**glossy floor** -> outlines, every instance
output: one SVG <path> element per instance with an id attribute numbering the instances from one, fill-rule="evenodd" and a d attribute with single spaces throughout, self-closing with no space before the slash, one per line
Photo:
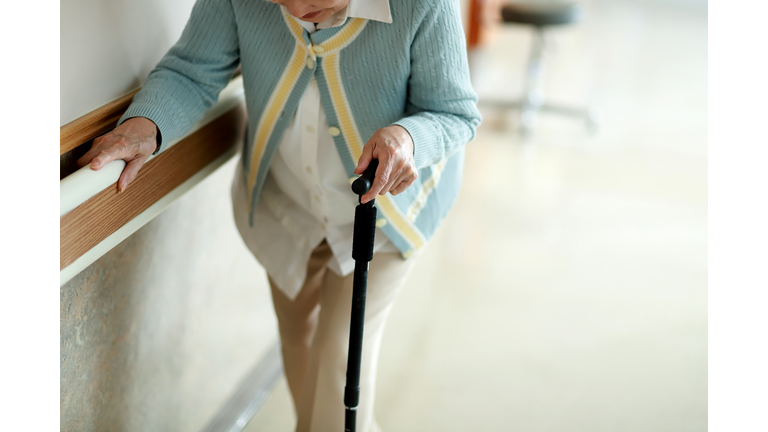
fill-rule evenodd
<path id="1" fill-rule="evenodd" d="M 518 136 L 514 113 L 483 109 L 484 119 L 476 140 L 468 146 L 464 186 L 455 208 L 425 252 L 393 310 L 382 347 L 376 405 L 377 419 L 385 431 L 411 431 L 674 432 L 707 430 L 707 190 L 706 3 L 683 2 L 592 2 L 585 23 L 553 34 L 556 49 L 548 53 L 547 92 L 552 99 L 573 103 L 588 101 L 600 105 L 605 113 L 604 125 L 596 136 L 588 136 L 578 121 L 544 115 L 532 139 L 524 143 Z M 525 27 L 503 29 L 486 49 L 472 56 L 473 78 L 481 99 L 512 98 L 519 94 L 529 37 Z M 291 432 L 295 421 L 284 381 L 244 431 Z"/>

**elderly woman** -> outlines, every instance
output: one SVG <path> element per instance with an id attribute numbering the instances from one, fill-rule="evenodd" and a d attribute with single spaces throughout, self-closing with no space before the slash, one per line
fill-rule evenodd
<path id="1" fill-rule="evenodd" d="M 241 64 L 249 117 L 248 130 L 232 191 L 235 221 L 244 241 L 268 273 L 280 333 L 285 371 L 298 418 L 297 431 L 342 431 L 343 402 L 352 282 L 352 221 L 357 198 L 349 189 L 349 180 L 363 173 L 372 159 L 379 159 L 375 180 L 363 203 L 377 197 L 379 215 L 374 258 L 370 263 L 358 427 L 360 431 L 378 430 L 372 411 L 377 357 L 385 321 L 398 291 L 419 252 L 451 208 L 460 187 L 465 144 L 472 140 L 480 119 L 469 77 L 464 38 L 457 0 L 272 0 L 197 0 L 182 36 L 155 68 L 114 131 L 98 139 L 79 163 L 97 169 L 115 158 L 129 162 L 117 184 L 120 191 L 126 188 L 150 154 L 161 152 L 171 140 L 185 133 L 213 105 L 235 70 Z"/>

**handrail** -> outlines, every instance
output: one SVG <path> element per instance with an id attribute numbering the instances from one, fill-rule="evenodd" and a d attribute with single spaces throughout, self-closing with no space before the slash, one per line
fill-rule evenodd
<path id="1" fill-rule="evenodd" d="M 116 183 L 126 164 L 122 159 L 107 164 L 97 171 L 91 170 L 89 165 L 84 167 L 60 181 L 60 218 L 66 214 L 112 184 Z M 203 118 L 191 128 L 187 134 L 168 143 L 166 150 L 180 141 L 198 130 L 242 102 L 244 95 L 244 90 L 242 84 L 242 77 L 237 77 L 231 81 L 219 96 L 218 103 L 206 112 Z M 153 159 L 157 155 L 153 155 L 148 159 L 147 163 Z"/>
<path id="2" fill-rule="evenodd" d="M 122 160 L 114 161 L 95 171 L 86 166 L 60 181 L 60 262 L 60 284 L 62 285 L 159 214 L 169 205 L 228 161 L 236 152 L 236 143 L 241 140 L 245 122 L 244 95 L 241 77 L 236 77 L 220 94 L 218 103 L 183 137 L 170 142 L 162 154 L 151 157 L 125 192 L 117 193 L 115 185 L 126 163 Z"/>

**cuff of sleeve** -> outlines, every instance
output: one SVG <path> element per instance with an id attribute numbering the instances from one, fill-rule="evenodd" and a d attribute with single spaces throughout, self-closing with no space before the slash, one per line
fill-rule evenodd
<path id="1" fill-rule="evenodd" d="M 413 141 L 414 147 L 414 164 L 418 170 L 432 164 L 433 161 L 442 159 L 444 155 L 444 149 L 440 142 L 441 135 L 433 130 L 432 126 L 427 121 L 413 117 L 406 117 L 393 123 L 402 127 L 409 133 Z"/>
<path id="2" fill-rule="evenodd" d="M 157 142 L 157 147 L 153 155 L 156 155 L 165 150 L 169 141 L 173 139 L 176 127 L 170 117 L 168 113 L 179 112 L 178 108 L 173 100 L 166 98 L 163 100 L 156 100 L 145 98 L 138 100 L 135 97 L 133 102 L 122 116 L 116 125 L 121 124 L 129 118 L 138 117 L 144 117 L 149 119 L 154 122 L 158 129 Z"/>

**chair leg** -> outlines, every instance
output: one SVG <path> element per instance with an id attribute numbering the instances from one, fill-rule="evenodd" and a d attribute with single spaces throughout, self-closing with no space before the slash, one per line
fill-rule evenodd
<path id="1" fill-rule="evenodd" d="M 535 31 L 533 32 L 525 85 L 525 89 L 524 96 L 521 102 L 521 111 L 520 115 L 521 133 L 527 135 L 534 127 L 538 118 L 538 113 L 545 100 L 542 83 L 544 78 L 545 70 L 543 61 L 544 41 L 545 35 L 542 27 L 535 27 Z"/>

